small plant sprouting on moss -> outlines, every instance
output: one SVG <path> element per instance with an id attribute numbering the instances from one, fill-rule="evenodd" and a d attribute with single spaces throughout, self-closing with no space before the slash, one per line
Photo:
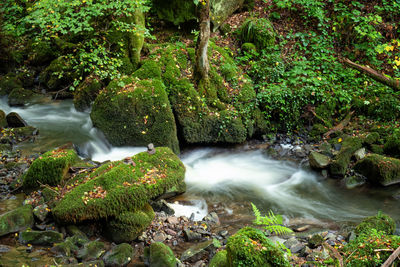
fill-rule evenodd
<path id="1" fill-rule="evenodd" d="M 254 214 L 256 218 L 253 222 L 254 224 L 259 225 L 264 225 L 264 229 L 265 229 L 270 232 L 277 235 L 281 235 L 288 234 L 293 232 L 290 228 L 283 226 L 283 219 L 281 215 L 276 215 L 270 210 L 267 215 L 263 216 L 262 217 L 261 213 L 257 207 L 252 203 L 251 203 L 253 211 Z"/>

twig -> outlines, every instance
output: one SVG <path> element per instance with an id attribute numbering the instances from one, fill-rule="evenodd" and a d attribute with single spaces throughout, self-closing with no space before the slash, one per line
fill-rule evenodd
<path id="1" fill-rule="evenodd" d="M 400 253 L 400 245 L 389 257 L 381 266 L 382 267 L 389 267 L 396 259 L 397 258 L 399 257 Z"/>
<path id="2" fill-rule="evenodd" d="M 389 251 L 393 252 L 395 250 L 391 249 L 375 249 L 374 252 L 380 252 L 385 251 Z"/>
<path id="3" fill-rule="evenodd" d="M 332 257 L 336 258 L 339 262 L 339 266 L 341 267 L 345 266 L 343 264 L 343 259 L 339 252 L 333 247 L 332 246 L 325 242 L 322 244 L 324 248 L 328 250 L 331 253 L 329 253 Z"/>

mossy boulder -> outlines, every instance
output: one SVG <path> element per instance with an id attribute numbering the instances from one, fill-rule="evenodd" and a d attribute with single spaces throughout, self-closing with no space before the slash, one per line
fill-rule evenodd
<path id="1" fill-rule="evenodd" d="M 129 244 L 125 243 L 123 243 L 114 247 L 104 255 L 103 259 L 105 263 L 106 266 L 125 266 L 130 262 L 133 257 L 134 251 L 133 247 Z"/>
<path id="2" fill-rule="evenodd" d="M 355 229 L 355 234 L 360 234 L 366 232 L 372 228 L 378 230 L 376 231 L 381 231 L 389 235 L 393 234 L 396 228 L 396 224 L 394 220 L 389 216 L 385 214 L 379 213 L 377 215 L 368 217 L 363 220 Z"/>
<path id="3" fill-rule="evenodd" d="M 262 231 L 249 227 L 244 227 L 228 239 L 226 247 L 229 266 L 247 266 L 262 267 L 290 266 L 282 251 L 269 239 L 265 235 Z"/>
<path id="4" fill-rule="evenodd" d="M 41 84 L 51 91 L 55 91 L 63 89 L 65 87 L 70 85 L 73 81 L 79 77 L 79 72 L 73 69 L 73 66 L 69 60 L 65 57 L 61 56 L 51 62 L 49 66 L 42 71 L 39 76 L 39 80 Z"/>
<path id="5" fill-rule="evenodd" d="M 70 149 L 57 149 L 45 153 L 41 156 L 35 160 L 34 160 L 26 173 L 23 177 L 23 187 L 28 190 L 38 187 L 41 184 L 45 184 L 55 186 L 59 184 L 63 180 L 67 173 L 69 168 L 72 164 L 78 160 L 78 157 L 75 151 Z"/>
<path id="6" fill-rule="evenodd" d="M 214 255 L 209 264 L 209 267 L 229 267 L 227 257 L 227 251 L 225 250 L 221 250 Z"/>
<path id="7" fill-rule="evenodd" d="M 243 43 L 241 47 L 241 50 L 244 52 L 253 53 L 257 51 L 257 47 L 252 43 L 250 43 L 246 42 L 248 43 Z"/>
<path id="8" fill-rule="evenodd" d="M 269 48 L 273 46 L 275 42 L 275 32 L 272 23 L 268 19 L 262 18 L 248 18 L 242 25 L 238 30 L 238 34 L 243 44 L 244 43 L 252 43 L 259 49 L 264 49 Z"/>
<path id="9" fill-rule="evenodd" d="M 22 88 L 14 88 L 10 93 L 8 96 L 8 102 L 10 106 L 23 106 L 35 100 L 35 98 L 36 98 L 40 97 L 31 90 L 29 90 Z"/>
<path id="10" fill-rule="evenodd" d="M 121 146 L 121 145 L 142 146 L 152 143 L 157 146 L 169 146 L 174 152 L 179 153 L 179 148 L 175 120 L 168 98 L 165 87 L 161 81 L 156 79 L 150 80 L 140 80 L 136 78 L 128 77 L 124 78 L 111 82 L 108 87 L 97 96 L 92 108 L 91 116 L 94 126 L 102 130 L 108 140 L 114 145 Z"/>
<path id="11" fill-rule="evenodd" d="M 8 95 L 13 89 L 18 88 L 22 88 L 23 83 L 22 82 L 14 73 L 8 73 L 8 74 L 0 78 L 0 96 Z"/>
<path id="12" fill-rule="evenodd" d="M 41 245 L 45 246 L 49 246 L 63 241 L 63 234 L 58 232 L 49 230 L 50 231 L 37 231 L 31 230 L 27 229 L 29 230 L 24 231 L 19 234 L 19 242 L 23 244 Z"/>
<path id="13" fill-rule="evenodd" d="M 86 110 L 90 108 L 91 104 L 95 99 L 98 94 L 102 88 L 102 84 L 100 79 L 98 77 L 94 76 L 89 76 L 79 85 L 74 93 L 74 97 L 73 102 L 75 107 L 77 111 L 82 111 Z"/>
<path id="14" fill-rule="evenodd" d="M 163 194 L 170 188 L 179 184 L 184 180 L 185 168 L 183 164 L 180 160 L 169 148 L 163 147 L 156 147 L 156 153 L 152 155 L 146 152 L 139 153 L 131 158 L 135 165 L 127 164 L 122 161 L 110 162 L 103 165 L 92 172 L 77 178 L 72 189 L 64 194 L 53 210 L 53 215 L 59 222 L 66 223 L 71 223 L 94 219 L 111 219 L 116 217 L 125 212 L 132 212 L 140 209 L 151 199 Z"/>
<path id="15" fill-rule="evenodd" d="M 7 234 L 16 232 L 32 227 L 34 222 L 33 212 L 32 211 L 33 209 L 31 205 L 26 205 L 16 209 L 0 215 L 0 237 Z"/>
<path id="16" fill-rule="evenodd" d="M 152 208 L 149 204 L 145 204 L 142 208 L 137 210 L 133 212 L 124 212 L 120 214 L 113 219 L 110 219 L 107 223 L 105 227 L 105 234 L 108 238 L 114 242 L 118 243 L 125 242 L 130 242 L 134 240 L 141 235 L 144 230 L 150 225 L 155 216 L 155 214 Z"/>
<path id="17" fill-rule="evenodd" d="M 369 154 L 362 160 L 357 162 L 354 168 L 357 172 L 366 176 L 369 181 L 376 184 L 380 184 L 384 186 L 395 184 L 400 182 L 400 160 L 395 158 L 387 157 L 381 155 L 375 154 Z"/>
<path id="18" fill-rule="evenodd" d="M 323 169 L 328 167 L 330 163 L 330 157 L 327 156 L 323 154 L 319 153 L 315 151 L 312 151 L 309 155 L 309 163 L 311 168 L 316 169 Z"/>
<path id="19" fill-rule="evenodd" d="M 383 150 L 383 152 L 389 156 L 400 158 L 400 137 L 396 135 L 389 137 L 384 145 Z"/>
<path id="20" fill-rule="evenodd" d="M 7 123 L 6 116 L 5 112 L 2 110 L 0 110 L 0 128 L 2 128 L 7 127 Z"/>
<path id="21" fill-rule="evenodd" d="M 177 265 L 177 261 L 174 254 L 169 246 L 166 245 L 160 242 L 155 242 L 150 245 L 149 252 L 149 262 L 150 266 L 174 267 Z"/>
<path id="22" fill-rule="evenodd" d="M 132 76 L 136 77 L 140 79 L 161 79 L 162 72 L 160 67 L 158 63 L 157 65 L 157 62 L 152 60 L 148 60 L 144 61 L 140 68 L 134 72 Z"/>
<path id="23" fill-rule="evenodd" d="M 59 56 L 60 52 L 60 51 L 56 49 L 57 48 L 52 45 L 52 42 L 46 41 L 41 41 L 37 42 L 31 42 L 28 46 L 28 60 L 31 65 L 36 66 L 41 66 L 49 64 L 50 62 Z"/>
<path id="24" fill-rule="evenodd" d="M 104 254 L 105 250 L 105 244 L 102 242 L 96 240 L 87 243 L 78 251 L 76 257 L 81 260 L 86 261 L 96 260 L 98 259 Z"/>
<path id="25" fill-rule="evenodd" d="M 337 177 L 343 177 L 345 174 L 350 163 L 351 159 L 351 158 L 356 151 L 362 147 L 362 139 L 358 137 L 347 137 L 349 138 L 345 138 L 343 142 L 340 150 L 338 154 L 335 158 L 330 165 L 330 172 L 332 176 Z"/>

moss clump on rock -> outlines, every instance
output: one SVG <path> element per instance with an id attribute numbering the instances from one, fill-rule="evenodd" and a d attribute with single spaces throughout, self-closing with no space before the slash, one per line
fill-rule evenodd
<path id="1" fill-rule="evenodd" d="M 103 131 L 108 140 L 114 145 L 126 145 L 143 146 L 152 143 L 158 146 L 169 146 L 174 152 L 179 153 L 179 147 L 176 128 L 175 119 L 171 109 L 165 87 L 160 80 L 140 80 L 136 78 L 126 77 L 111 82 L 108 87 L 99 94 L 93 105 L 91 116 L 94 125 Z"/>
<path id="2" fill-rule="evenodd" d="M 160 242 L 155 242 L 150 245 L 149 252 L 149 260 L 150 266 L 174 267 L 177 265 L 177 261 L 173 252 L 170 247 Z"/>
<path id="3" fill-rule="evenodd" d="M 74 182 L 75 186 L 64 195 L 53 210 L 53 214 L 58 221 L 65 223 L 71 223 L 94 219 L 109 219 L 114 218 L 125 212 L 132 212 L 140 209 L 151 199 L 163 194 L 170 188 L 179 184 L 184 180 L 185 168 L 183 164 L 180 160 L 169 148 L 163 147 L 158 147 L 155 154 L 151 155 L 146 152 L 140 153 L 130 158 L 135 164 L 127 164 L 122 161 L 112 162 L 105 164 L 87 175 L 79 177 L 77 181 Z"/>
<path id="4" fill-rule="evenodd" d="M 342 146 L 339 152 L 339 153 L 330 165 L 330 172 L 332 176 L 337 177 L 343 177 L 345 174 L 350 163 L 351 159 L 351 158 L 356 151 L 362 147 L 362 139 L 358 137 L 348 137 L 343 141 Z"/>
<path id="5" fill-rule="evenodd" d="M 274 245 L 272 241 L 266 237 L 262 231 L 249 227 L 245 227 L 229 238 L 227 242 L 227 255 L 229 266 L 251 266 L 255 267 L 282 266 L 290 266 L 282 251 Z"/>
<path id="6" fill-rule="evenodd" d="M 133 212 L 124 212 L 120 214 L 113 219 L 109 220 L 106 225 L 105 230 L 106 235 L 114 242 L 118 243 L 125 242 L 129 242 L 135 240 L 150 224 L 154 218 L 155 214 L 152 208 L 149 204 L 145 204 L 143 208 Z"/>
<path id="7" fill-rule="evenodd" d="M 19 242 L 23 244 L 43 245 L 47 246 L 52 245 L 55 243 L 58 243 L 63 241 L 63 234 L 59 232 L 53 231 L 39 231 L 28 230 L 21 232 L 19 235 Z"/>
<path id="8" fill-rule="evenodd" d="M 18 88 L 22 88 L 22 81 L 18 79 L 18 77 L 13 73 L 8 73 L 8 74 L 0 78 L 0 96 L 8 95 L 13 89 Z"/>
<path id="9" fill-rule="evenodd" d="M 49 66 L 40 73 L 39 78 L 40 83 L 45 86 L 51 91 L 58 90 L 62 89 L 62 88 L 70 85 L 75 79 L 79 77 L 79 72 L 75 71 L 70 61 L 66 57 L 62 56 L 51 62 Z"/>
<path id="10" fill-rule="evenodd" d="M 229 267 L 227 257 L 227 252 L 226 250 L 222 250 L 218 252 L 217 252 L 211 260 L 209 264 L 209 267 Z"/>
<path id="11" fill-rule="evenodd" d="M 264 49 L 269 48 L 273 46 L 275 42 L 275 34 L 272 23 L 268 19 L 262 18 L 248 18 L 242 25 L 239 29 L 238 34 L 243 44 L 244 43 L 252 43 L 259 49 Z"/>
<path id="12" fill-rule="evenodd" d="M 62 181 L 66 174 L 69 168 L 74 162 L 78 160 L 78 157 L 75 151 L 71 149 L 58 149 L 47 152 L 38 158 L 32 163 L 27 172 L 23 177 L 23 188 L 29 190 L 37 187 L 41 184 L 47 184 L 53 186 L 57 185 Z"/>
<path id="13" fill-rule="evenodd" d="M 130 262 L 133 257 L 134 251 L 133 247 L 129 244 L 125 243 L 122 243 L 122 244 L 115 246 L 112 250 L 107 252 L 104 256 L 103 259 L 105 263 L 106 266 L 125 266 Z"/>
<path id="14" fill-rule="evenodd" d="M 383 149 L 384 153 L 388 155 L 393 157 L 400 158 L 400 140 L 399 136 L 390 136 L 384 145 Z"/>
<path id="15" fill-rule="evenodd" d="M 139 69 L 134 72 L 132 76 L 136 77 L 140 79 L 161 79 L 161 69 L 160 67 L 155 61 L 151 60 L 146 60 Z"/>
<path id="16" fill-rule="evenodd" d="M 8 97 L 8 102 L 10 106 L 22 106 L 27 104 L 34 100 L 35 97 L 38 97 L 38 95 L 33 92 L 33 91 L 22 88 L 14 88 L 10 93 Z"/>
<path id="17" fill-rule="evenodd" d="M 384 186 L 395 184 L 400 182 L 400 160 L 395 158 L 387 157 L 381 155 L 375 154 L 369 154 L 362 160 L 357 162 L 354 168 L 357 172 L 366 176 L 369 181 L 376 184 L 380 184 Z"/>
<path id="18" fill-rule="evenodd" d="M 97 95 L 100 91 L 102 87 L 102 84 L 99 78 L 94 76 L 89 76 L 79 85 L 74 93 L 74 97 L 73 101 L 75 108 L 79 111 L 83 111 L 89 108 L 90 108 L 91 104 L 95 99 Z"/>
<path id="19" fill-rule="evenodd" d="M 394 220 L 389 216 L 385 214 L 378 213 L 377 215 L 365 218 L 355 229 L 355 233 L 358 234 L 364 233 L 368 232 L 371 228 L 378 230 L 376 231 L 381 231 L 389 235 L 393 234 L 396 228 L 396 224 Z"/>
<path id="20" fill-rule="evenodd" d="M 33 226 L 34 222 L 33 209 L 31 205 L 26 205 L 16 209 L 3 214 L 0 217 L 0 236 L 2 236 L 11 233 L 20 231 L 28 228 Z"/>

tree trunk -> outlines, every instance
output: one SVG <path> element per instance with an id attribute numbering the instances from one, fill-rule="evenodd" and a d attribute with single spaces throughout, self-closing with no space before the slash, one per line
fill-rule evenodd
<path id="1" fill-rule="evenodd" d="M 208 50 L 208 43 L 210 36 L 210 0 L 201 0 L 199 3 L 199 12 L 200 30 L 196 45 L 196 54 L 195 71 L 195 75 L 198 80 L 207 80 L 210 67 L 209 64 L 207 52 Z"/>
<path id="2" fill-rule="evenodd" d="M 345 64 L 366 74 L 375 80 L 384 84 L 397 90 L 400 90 L 400 81 L 398 80 L 387 77 L 381 73 L 369 67 L 357 64 L 346 58 L 344 58 L 343 61 Z"/>

